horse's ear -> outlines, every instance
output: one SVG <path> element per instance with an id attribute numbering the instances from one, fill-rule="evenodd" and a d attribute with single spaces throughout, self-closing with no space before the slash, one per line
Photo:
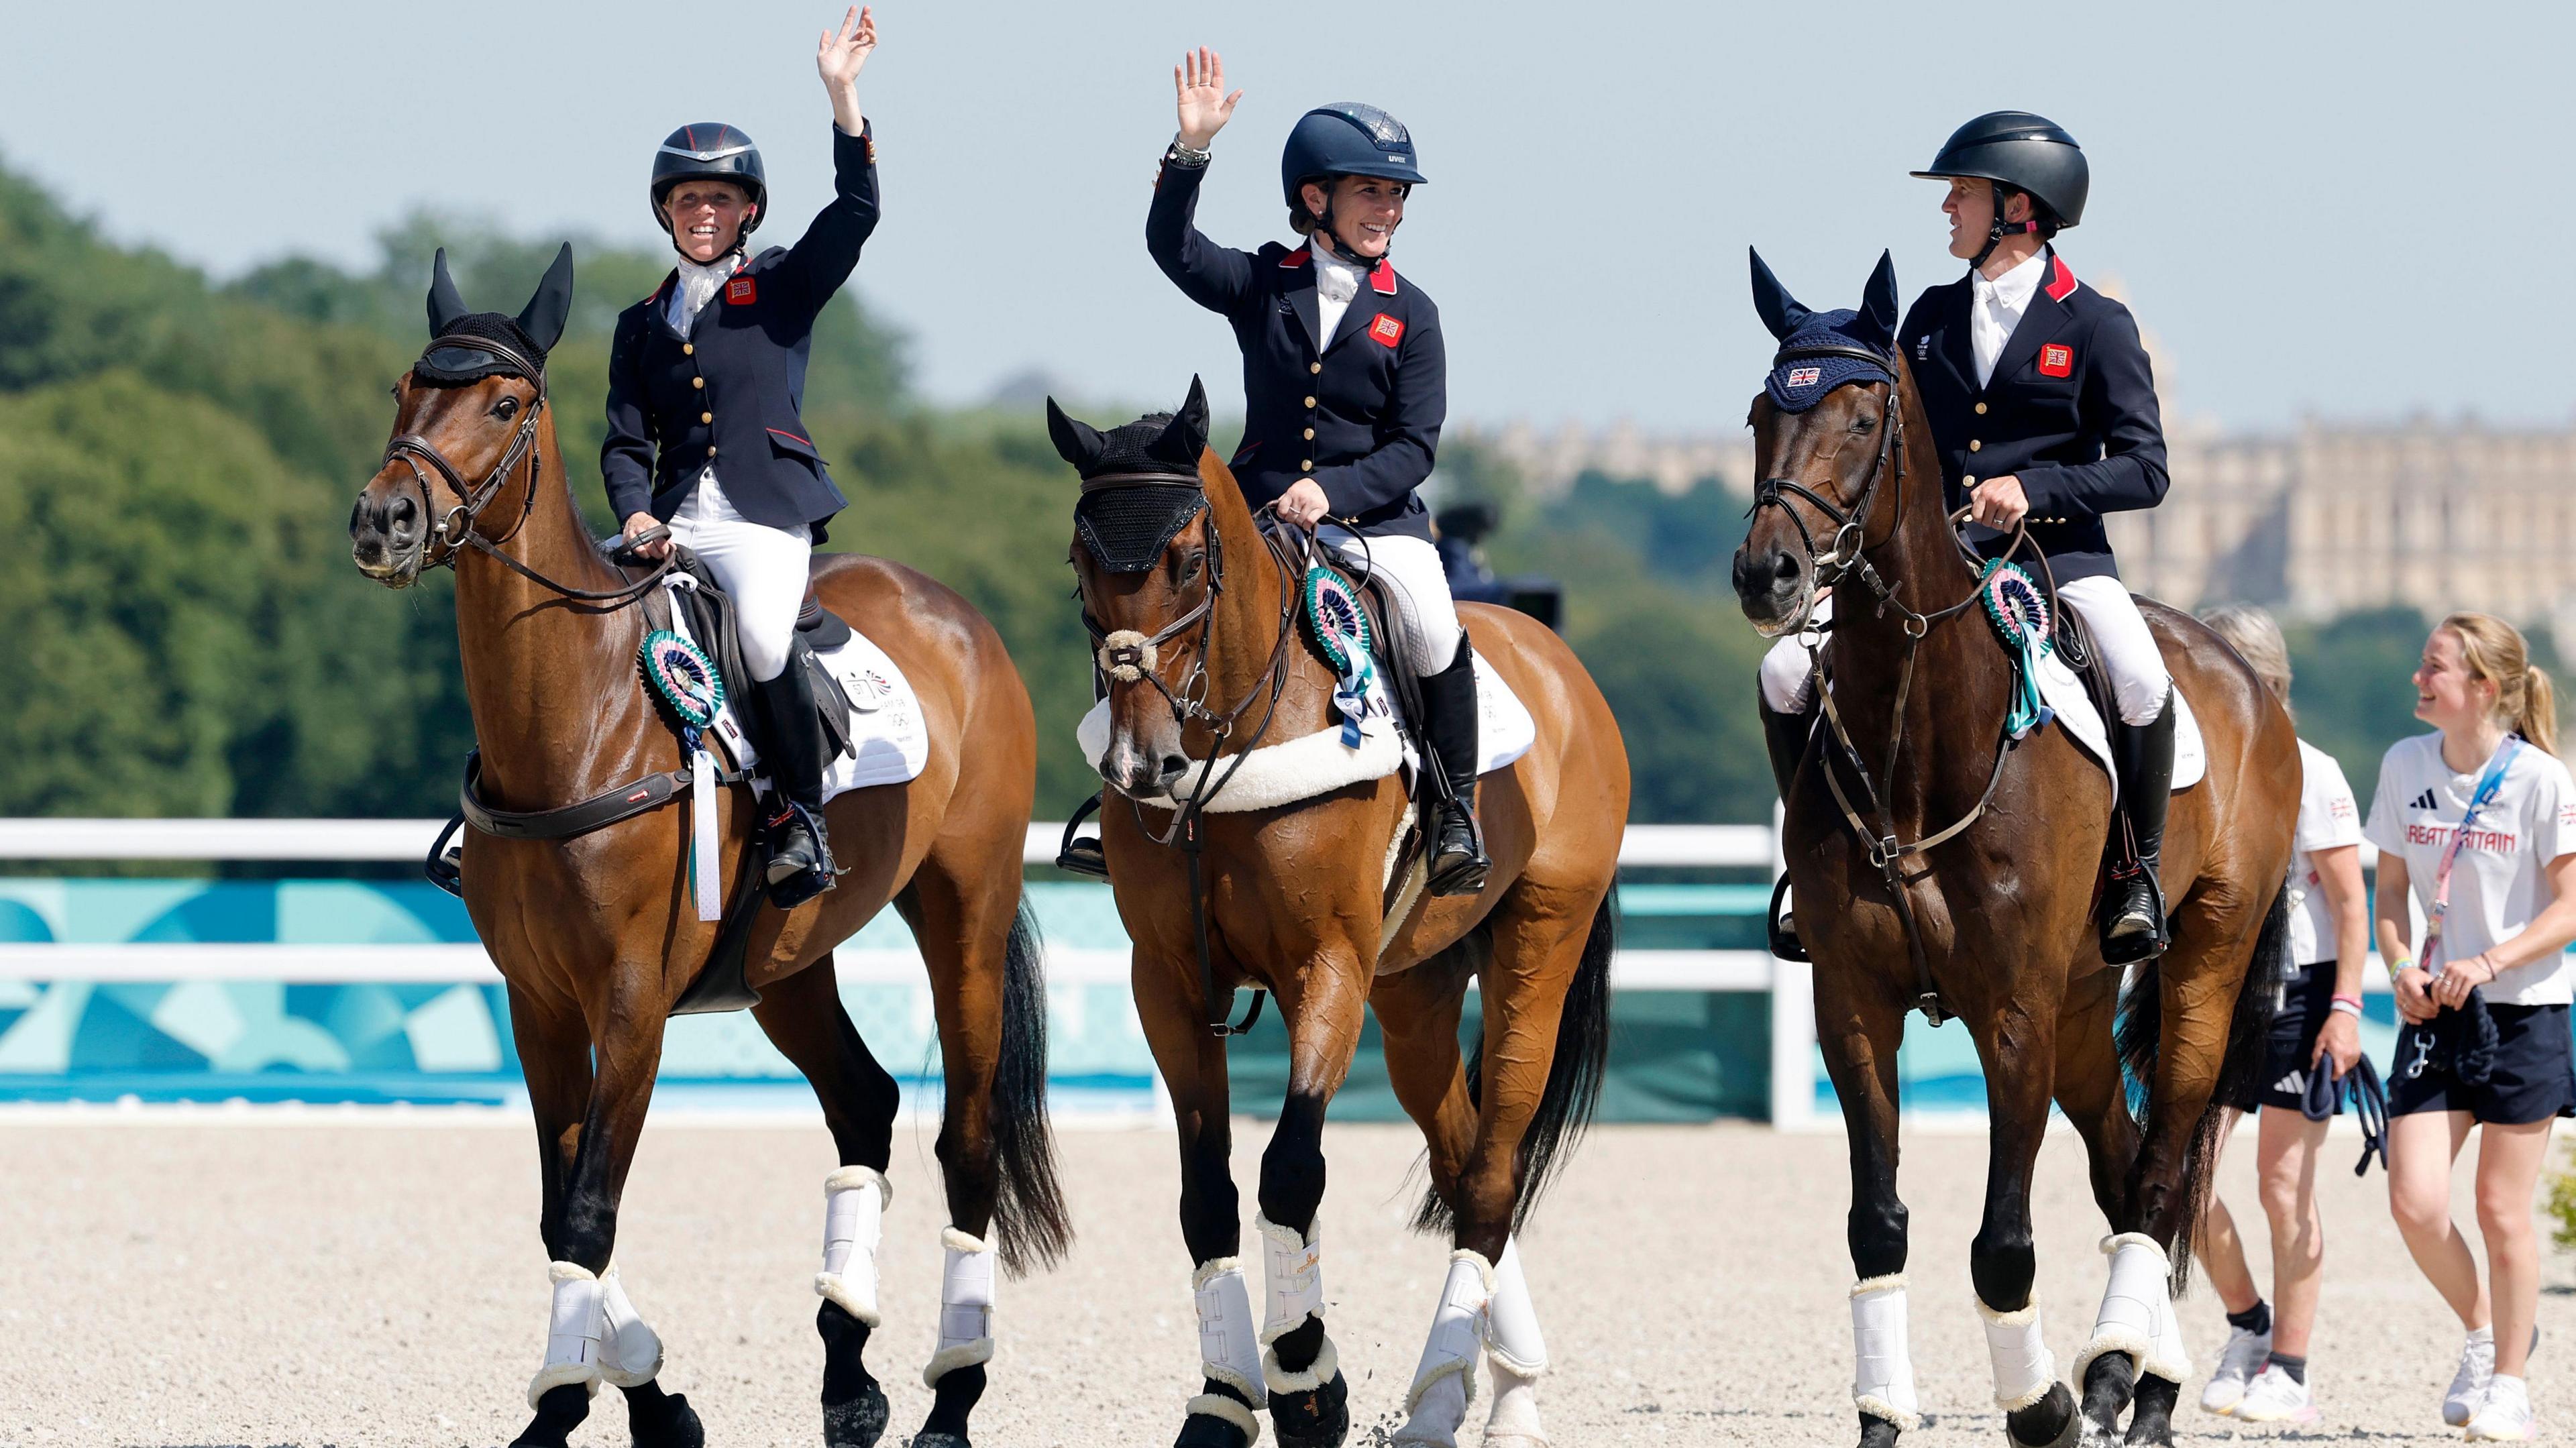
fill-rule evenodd
<path id="1" fill-rule="evenodd" d="M 1088 477 L 1097 469 L 1105 444 L 1105 438 L 1099 431 L 1067 415 L 1050 395 L 1047 400 L 1048 430 L 1060 456 L 1082 476 Z"/>
<path id="2" fill-rule="evenodd" d="M 1154 456 L 1173 463 L 1194 468 L 1207 444 L 1209 429 L 1209 410 L 1202 380 L 1194 374 L 1191 388 L 1183 405 L 1149 449 Z"/>
<path id="3" fill-rule="evenodd" d="M 434 253 L 433 276 L 427 302 L 428 317 L 432 339 L 446 335 L 452 324 L 468 313 L 448 268 L 443 246 Z"/>
<path id="4" fill-rule="evenodd" d="M 1865 288 L 1858 324 L 1870 343 L 1884 350 L 1894 350 L 1899 315 L 1897 283 L 1890 252 L 1884 251 Z"/>
<path id="5" fill-rule="evenodd" d="M 572 251 L 567 242 L 562 247 L 542 278 L 526 308 L 517 316 L 518 325 L 541 352 L 550 351 L 562 336 L 572 302 L 574 274 Z"/>
<path id="6" fill-rule="evenodd" d="M 1812 313 L 1794 299 L 1779 282 L 1755 250 L 1748 248 L 1750 258 L 1752 294 L 1757 313 L 1776 339 L 1786 339 L 1804 325 Z"/>

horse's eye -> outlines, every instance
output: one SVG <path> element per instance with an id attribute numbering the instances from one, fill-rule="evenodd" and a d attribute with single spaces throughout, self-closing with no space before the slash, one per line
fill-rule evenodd
<path id="1" fill-rule="evenodd" d="M 1855 418 L 1852 429 L 1856 433 L 1865 434 L 1873 431 L 1877 420 L 1870 414 L 1864 413 Z"/>
<path id="2" fill-rule="evenodd" d="M 1178 570 L 1181 581 L 1188 582 L 1196 579 L 1202 572 L 1204 565 L 1204 552 L 1194 550 L 1182 556 Z"/>
<path id="3" fill-rule="evenodd" d="M 506 421 L 513 417 L 519 409 L 519 403 L 515 397 L 505 396 L 492 407 L 490 415 L 497 420 Z"/>

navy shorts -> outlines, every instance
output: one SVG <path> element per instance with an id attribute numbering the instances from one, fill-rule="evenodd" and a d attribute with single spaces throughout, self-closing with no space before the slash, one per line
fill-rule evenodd
<path id="1" fill-rule="evenodd" d="M 2415 1055 L 2413 1026 L 2401 1030 L 2396 1058 L 2387 1080 L 2390 1116 L 2432 1111 L 2467 1111 L 2479 1123 L 2514 1125 L 2535 1123 L 2556 1116 L 2576 1116 L 2576 1036 L 2571 1036 L 2571 1009 L 2565 1004 L 2530 1006 L 2490 1005 L 2499 1038 L 2490 1080 L 2479 1086 L 2465 1086 L 2440 1067 L 2428 1067 L 2410 1078 L 2408 1068 Z"/>
<path id="2" fill-rule="evenodd" d="M 2302 1112 L 2311 1063 L 2320 1031 L 2331 1013 L 2337 967 L 2333 960 L 2292 967 L 2283 978 L 2280 1000 L 2273 1015 L 2263 1073 L 2227 1104 L 2250 1113 L 2267 1106 Z"/>

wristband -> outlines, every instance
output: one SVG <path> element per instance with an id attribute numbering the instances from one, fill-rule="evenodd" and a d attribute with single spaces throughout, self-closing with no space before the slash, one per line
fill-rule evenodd
<path id="1" fill-rule="evenodd" d="M 1190 147 L 1175 137 L 1165 157 L 1170 164 L 1192 169 L 1202 168 L 1208 165 L 1212 156 L 1212 150 Z"/>
<path id="2" fill-rule="evenodd" d="M 2416 963 L 2411 957 L 2388 963 L 2388 973 L 2392 983 L 2403 970 L 2415 967 Z"/>
<path id="3" fill-rule="evenodd" d="M 2330 1011 L 2359 1018 L 2362 1013 L 2362 1001 L 2356 996 L 2340 993 L 2333 996 L 2330 1003 Z"/>

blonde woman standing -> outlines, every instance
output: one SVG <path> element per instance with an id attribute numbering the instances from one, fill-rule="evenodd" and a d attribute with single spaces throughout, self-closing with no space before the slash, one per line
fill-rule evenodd
<path id="1" fill-rule="evenodd" d="M 2258 1194 L 2270 1229 L 2274 1300 L 2265 1302 L 2248 1267 L 2238 1227 L 2224 1203 L 2213 1199 L 2198 1253 L 2227 1313 L 2231 1334 L 2200 1400 L 2203 1409 L 2251 1422 L 2315 1423 L 2319 1418 L 2308 1377 L 2309 1342 L 2321 1278 L 2325 1234 L 2314 1196 L 2316 1163 L 2329 1121 L 2308 1119 L 2302 1108 L 2317 1074 L 2341 1078 L 2361 1056 L 2358 1023 L 2369 942 L 2368 910 L 2360 863 L 2361 821 L 2352 791 L 2334 757 L 2301 740 L 2303 782 L 2289 879 L 2291 968 L 2281 984 L 2265 1071 L 2257 1088 L 2229 1106 L 2222 1143 L 2245 1112 L 2259 1112 L 2257 1151 Z M 2202 614 L 2203 621 L 2231 643 L 2287 708 L 2292 672 L 2278 625 L 2260 608 L 2228 604 Z"/>
<path id="2" fill-rule="evenodd" d="M 2458 1369 L 2441 1409 L 2473 1441 L 2518 1441 L 2537 1435 L 2524 1372 L 2535 1338 L 2539 1267 L 2532 1203 L 2555 1117 L 2576 1114 L 2576 1043 L 2571 1042 L 2568 944 L 2576 939 L 2576 785 L 2556 755 L 2553 688 L 2513 626 L 2486 614 L 2454 613 L 2433 629 L 2414 677 L 2417 715 L 2437 731 L 2401 741 L 2386 753 L 2365 834 L 2381 850 L 2375 924 L 2403 1023 L 2389 1083 L 2388 1161 L 2392 1212 L 2415 1260 L 2468 1330 Z M 2449 1209 L 2452 1165 L 2474 1132 L 2479 1138 L 2475 1199 L 2489 1265 L 2485 1282 Z M 2414 939 L 2409 894 L 2428 920 L 2421 941 Z"/>

